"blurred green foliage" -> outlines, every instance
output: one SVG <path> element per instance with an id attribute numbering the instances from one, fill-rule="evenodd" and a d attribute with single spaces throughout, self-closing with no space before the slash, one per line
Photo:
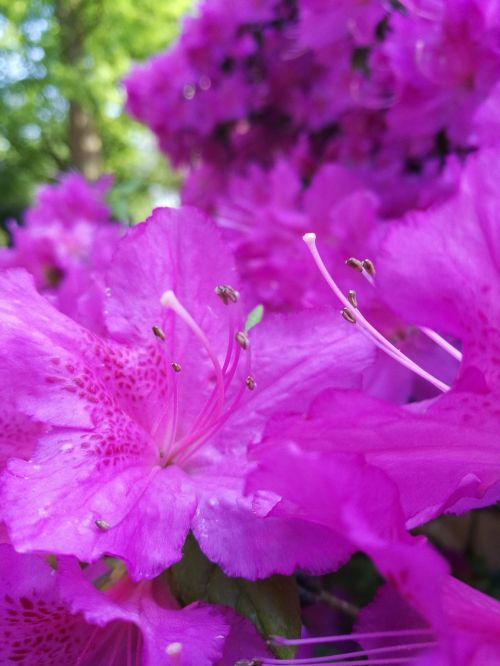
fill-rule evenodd
<path id="1" fill-rule="evenodd" d="M 120 82 L 134 61 L 140 61 L 166 48 L 178 31 L 178 18 L 189 8 L 189 0 L 44 0 L 0 0 L 0 218 L 19 213 L 31 200 L 34 188 L 38 183 L 54 180 L 59 172 L 74 168 L 81 168 L 71 141 L 70 110 L 78 109 L 90 122 L 98 155 L 98 171 L 109 172 L 115 175 L 113 202 L 116 216 L 137 220 L 148 211 L 152 191 L 175 186 L 175 177 L 158 154 L 153 140 L 147 131 L 126 116 L 123 109 L 125 95 Z"/>

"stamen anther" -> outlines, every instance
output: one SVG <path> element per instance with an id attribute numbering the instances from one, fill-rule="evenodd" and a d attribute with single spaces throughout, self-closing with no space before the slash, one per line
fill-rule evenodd
<path id="1" fill-rule="evenodd" d="M 165 334 L 161 328 L 160 326 L 155 325 L 152 327 L 152 331 L 155 336 L 161 340 L 164 341 L 166 338 Z"/>
<path id="2" fill-rule="evenodd" d="M 345 307 L 340 311 L 344 318 L 351 323 L 358 323 L 361 332 L 369 337 L 375 345 L 381 349 L 390 356 L 421 377 L 433 384 L 435 387 L 444 392 L 449 390 L 449 386 L 422 368 L 392 344 L 375 328 L 370 323 L 358 308 L 356 320 L 350 309 L 350 302 L 338 286 L 328 270 L 316 246 L 316 235 L 313 233 L 306 233 L 303 238 L 321 274 L 336 296 Z M 372 277 L 365 271 L 362 273 L 371 281 Z"/>
<path id="3" fill-rule="evenodd" d="M 229 302 L 236 303 L 239 298 L 239 294 L 234 288 L 229 285 L 220 285 L 215 288 L 215 293 L 222 301 L 227 306 Z"/>
<path id="4" fill-rule="evenodd" d="M 347 265 L 353 268 L 357 271 L 361 273 L 362 273 L 364 269 L 363 264 L 361 261 L 353 257 L 350 257 L 345 261 L 346 265 Z"/>
<path id="5" fill-rule="evenodd" d="M 356 292 L 353 290 L 349 290 L 348 294 L 348 298 L 349 302 L 353 305 L 354 309 L 358 307 L 357 298 Z"/>
<path id="6" fill-rule="evenodd" d="M 373 277 L 375 274 L 375 268 L 373 262 L 369 259 L 364 259 L 361 263 L 363 268 L 367 273 Z"/>
<path id="7" fill-rule="evenodd" d="M 250 375 L 245 379 L 245 383 L 249 390 L 253 391 L 256 387 L 256 382 L 254 378 Z"/>
<path id="8" fill-rule="evenodd" d="M 245 350 L 249 348 L 250 344 L 250 341 L 247 335 L 242 331 L 238 331 L 235 335 L 235 339 L 238 344 L 241 348 Z"/>
<path id="9" fill-rule="evenodd" d="M 354 315 L 350 309 L 346 307 L 345 307 L 340 311 L 343 318 L 347 321 L 352 324 L 356 324 L 356 319 Z"/>
<path id="10" fill-rule="evenodd" d="M 178 642 L 172 642 L 167 645 L 165 649 L 166 654 L 170 658 L 170 662 L 174 664 L 181 664 L 182 643 Z"/>
<path id="11" fill-rule="evenodd" d="M 419 330 L 425 334 L 425 335 L 457 360 L 462 361 L 462 353 L 440 335 L 431 329 L 420 325 Z M 375 273 L 374 266 L 370 259 L 365 259 L 362 263 L 363 270 L 362 275 L 369 283 L 373 287 L 375 286 L 375 282 L 373 278 Z"/>
<path id="12" fill-rule="evenodd" d="M 181 370 L 182 369 L 180 364 L 177 362 L 172 362 L 171 364 L 171 368 L 175 371 L 173 372 L 179 373 Z"/>
<path id="13" fill-rule="evenodd" d="M 102 519 L 97 519 L 95 520 L 95 524 L 101 531 L 106 531 L 110 529 L 110 524 L 106 521 Z"/>

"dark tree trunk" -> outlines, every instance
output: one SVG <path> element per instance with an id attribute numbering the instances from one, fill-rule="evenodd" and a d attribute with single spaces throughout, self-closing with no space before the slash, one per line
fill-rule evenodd
<path id="1" fill-rule="evenodd" d="M 101 172 L 101 159 L 102 145 L 101 140 L 96 130 L 92 117 L 82 108 L 80 104 L 74 101 L 70 101 L 69 118 L 69 137 L 70 157 L 72 165 L 78 169 L 87 179 L 94 180 L 98 178 Z"/>
<path id="2" fill-rule="evenodd" d="M 77 169 L 87 178 L 91 180 L 97 179 L 101 173 L 102 143 L 93 118 L 88 109 L 83 107 L 80 101 L 76 99 L 69 99 L 68 130 L 68 141 L 71 165 Z M 85 9 L 85 0 L 55 0 L 55 11 L 60 28 L 61 60 L 64 64 L 77 70 L 81 67 L 81 62 L 84 55 L 84 42 L 86 34 L 84 15 Z"/>

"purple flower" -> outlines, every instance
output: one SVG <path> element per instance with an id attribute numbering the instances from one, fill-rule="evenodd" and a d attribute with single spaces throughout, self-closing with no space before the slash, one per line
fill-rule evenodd
<path id="1" fill-rule="evenodd" d="M 170 49 L 132 71 L 126 82 L 129 112 L 153 130 L 163 150 L 176 165 L 185 165 L 203 175 L 215 170 L 223 186 L 211 197 L 205 188 L 196 194 L 196 186 L 203 187 L 203 178 L 190 178 L 190 200 L 204 197 L 211 208 L 224 197 L 224 183 L 227 172 L 244 177 L 255 163 L 268 171 L 282 159 L 294 161 L 298 180 L 307 183 L 324 164 L 333 163 L 353 171 L 367 189 L 373 190 L 380 200 L 382 216 L 392 218 L 412 208 L 423 208 L 449 195 L 456 186 L 461 164 L 469 153 L 489 145 L 498 125 L 494 102 L 500 71 L 497 37 L 500 16 L 495 0 L 407 0 L 401 3 L 314 0 L 246 2 L 231 12 L 218 0 L 202 2 L 196 16 L 185 21 L 180 38 Z M 491 95 L 491 108 L 487 112 L 481 107 Z"/>
<path id="2" fill-rule="evenodd" d="M 242 485 L 252 466 L 245 453 L 249 445 L 260 438 L 265 422 L 275 413 L 302 414 L 311 394 L 327 387 L 350 388 L 360 385 L 362 372 L 372 359 L 372 347 L 343 321 L 336 327 L 329 312 L 268 320 L 247 335 L 238 301 L 233 264 L 212 225 L 193 210 L 157 210 L 147 222 L 132 229 L 120 243 L 104 282 L 107 290 L 105 317 L 112 340 L 98 337 L 55 310 L 35 292 L 26 274 L 5 272 L 1 278 L 2 395 L 14 396 L 15 411 L 42 430 L 30 459 L 11 458 L 3 478 L 3 516 L 18 551 L 42 550 L 73 555 L 87 562 L 109 552 L 126 560 L 133 579 L 151 578 L 180 558 L 185 537 L 191 528 L 206 555 L 231 574 L 254 578 L 277 572 L 289 573 L 299 566 L 319 569 L 343 556 L 335 539 L 298 521 L 262 519 L 276 499 L 244 497 Z M 270 539 L 280 547 L 269 549 Z"/>
<path id="3" fill-rule="evenodd" d="M 403 355 L 366 322 L 361 301 L 356 309 L 344 298 L 347 311 L 361 330 L 402 364 L 434 382 L 443 393 L 433 400 L 401 407 L 352 391 L 328 391 L 314 401 L 305 418 L 292 415 L 271 419 L 267 427 L 269 442 L 278 437 L 288 439 L 303 450 L 359 453 L 370 463 L 384 470 L 396 483 L 400 491 L 407 527 L 414 527 L 444 512 L 460 512 L 497 502 L 500 483 L 498 468 L 500 451 L 498 440 L 498 338 L 495 325 L 498 299 L 496 184 L 498 164 L 494 155 L 484 153 L 480 159 L 471 159 L 463 178 L 460 192 L 456 198 L 425 213 L 413 213 L 405 223 L 391 228 L 380 257 L 375 282 L 379 291 L 404 318 L 434 335 L 438 331 L 461 343 L 462 353 L 443 339 L 438 339 L 460 362 L 455 361 L 457 376 L 451 388 Z"/>
<path id="4" fill-rule="evenodd" d="M 498 628 L 500 620 L 500 604 L 449 576 L 446 564 L 428 545 L 424 537 L 411 537 L 406 531 L 397 488 L 381 470 L 366 463 L 362 456 L 329 450 L 315 451 L 300 449 L 285 430 L 281 441 L 260 445 L 258 470 L 250 476 L 248 487 L 251 491 L 273 492 L 282 497 L 268 516 L 298 516 L 319 526 L 327 526 L 354 550 L 361 550 L 370 556 L 387 582 L 374 603 L 363 610 L 353 634 L 292 640 L 278 639 L 278 644 L 297 645 L 344 642 L 353 639 L 361 644 L 361 648 L 335 654 L 340 663 L 364 663 L 365 657 L 384 660 L 405 659 L 399 663 L 438 665 L 442 666 L 494 664 L 500 655 Z M 279 662 L 264 656 L 262 664 L 268 666 Z M 326 658 L 311 658 L 310 664 L 325 663 Z M 300 660 L 290 660 L 284 664 L 301 664 Z"/>
<path id="5" fill-rule="evenodd" d="M 136 665 L 233 666 L 234 660 L 246 653 L 266 649 L 248 622 L 227 608 L 196 603 L 181 610 L 169 591 L 164 579 L 133 584 L 123 573 L 111 570 L 103 563 L 82 570 L 73 558 L 61 558 L 54 569 L 42 555 L 19 555 L 8 545 L 0 545 L 0 660 L 5 663 L 18 663 L 27 666 L 131 666 Z"/>
<path id="6" fill-rule="evenodd" d="M 383 231 L 377 216 L 378 203 L 376 197 L 365 189 L 352 172 L 332 164 L 326 165 L 318 171 L 307 190 L 303 188 L 293 163 L 280 159 L 269 171 L 254 165 L 243 175 L 229 176 L 223 186 L 221 197 L 211 194 L 217 213 L 217 220 L 234 253 L 239 273 L 247 287 L 247 297 L 251 302 L 262 303 L 269 309 L 277 311 L 291 311 L 306 307 L 323 306 L 329 299 L 328 288 L 318 279 L 317 270 L 309 258 L 301 240 L 301 235 L 311 228 L 317 229 L 328 247 L 328 260 L 339 267 L 341 284 L 352 284 L 352 270 L 344 265 L 350 255 L 375 256 Z M 375 301 L 375 292 L 367 285 L 362 284 L 360 291 L 366 300 Z M 195 197 L 193 203 L 211 208 L 203 198 Z M 196 179 L 207 179 L 206 171 L 191 174 Z M 188 182 L 187 199 L 191 201 L 192 177 Z M 212 188 L 219 185 L 208 180 Z"/>
<path id="7" fill-rule="evenodd" d="M 460 193 L 445 205 L 435 207 L 426 214 L 411 214 L 404 224 L 396 226 L 389 234 L 380 261 L 379 284 L 383 293 L 391 292 L 391 305 L 409 321 L 431 327 L 461 341 L 463 360 L 453 389 L 427 408 L 426 414 L 442 423 L 460 425 L 462 446 L 469 448 L 469 463 L 464 468 L 476 482 L 478 497 L 482 497 L 489 487 L 492 494 L 484 496 L 484 503 L 495 501 L 497 491 L 493 488 L 499 476 L 494 473 L 498 451 L 497 435 L 499 414 L 496 407 L 499 384 L 498 360 L 499 346 L 496 323 L 497 319 L 499 278 L 498 269 L 498 234 L 496 177 L 499 165 L 496 153 L 486 152 L 476 159 L 471 159 L 462 179 Z M 433 282 L 429 282 L 429 275 L 435 276 Z"/>
<path id="8" fill-rule="evenodd" d="M 42 186 L 39 191 L 34 206 L 27 211 L 23 227 L 11 225 L 13 247 L 0 250 L 0 268 L 21 267 L 26 269 L 34 276 L 37 289 L 43 293 L 62 311 L 95 328 L 99 327 L 98 317 L 89 298 L 81 294 L 91 288 L 93 272 L 103 268 L 109 262 L 115 245 L 121 233 L 120 226 L 111 223 L 111 212 L 104 199 L 112 180 L 107 176 L 92 184 L 76 173 L 70 173 L 61 177 L 59 184 Z"/>

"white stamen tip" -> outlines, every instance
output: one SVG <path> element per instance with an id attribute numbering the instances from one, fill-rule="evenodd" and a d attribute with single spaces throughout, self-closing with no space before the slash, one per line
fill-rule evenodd
<path id="1" fill-rule="evenodd" d="M 168 644 L 166 648 L 165 649 L 167 655 L 171 657 L 175 657 L 179 655 L 182 651 L 182 643 L 178 642 L 173 642 L 169 644 Z"/>
<path id="2" fill-rule="evenodd" d="M 166 307 L 171 307 L 175 302 L 176 304 L 177 300 L 175 294 L 172 290 L 166 290 L 162 295 L 160 300 L 162 305 Z"/>
<path id="3" fill-rule="evenodd" d="M 312 232 L 310 232 L 303 235 L 303 239 L 304 241 L 307 245 L 311 245 L 315 243 L 316 239 L 316 234 Z"/>

